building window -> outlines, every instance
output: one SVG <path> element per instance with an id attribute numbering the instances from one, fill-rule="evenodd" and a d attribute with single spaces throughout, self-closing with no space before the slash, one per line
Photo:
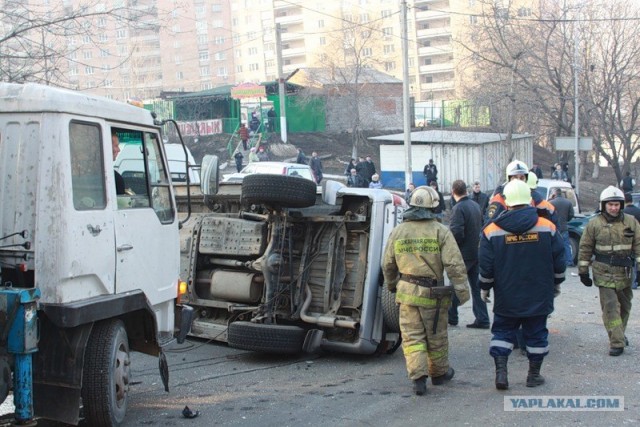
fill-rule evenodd
<path id="1" fill-rule="evenodd" d="M 394 45 L 384 45 L 383 50 L 385 54 L 389 54 L 394 52 Z"/>
<path id="2" fill-rule="evenodd" d="M 181 57 L 180 55 L 176 55 L 174 58 L 174 61 L 176 65 L 178 65 L 182 64 Z"/>
<path id="3" fill-rule="evenodd" d="M 274 67 L 275 65 L 275 61 L 273 60 L 266 60 L 265 63 L 265 67 L 269 68 L 270 67 Z"/>
<path id="4" fill-rule="evenodd" d="M 215 37 L 214 38 L 214 44 L 220 45 L 225 43 L 225 37 L 223 36 L 217 36 Z"/>
<path id="5" fill-rule="evenodd" d="M 213 20 L 212 23 L 212 28 L 222 28 L 223 26 L 223 21 L 221 20 Z"/>
<path id="6" fill-rule="evenodd" d="M 88 44 L 91 43 L 91 36 L 89 35 L 84 35 L 82 39 L 82 43 L 84 44 Z"/>
<path id="7" fill-rule="evenodd" d="M 84 52 L 83 50 L 83 58 L 86 59 L 91 59 L 92 57 L 92 52 L 90 51 L 85 50 Z"/>
<path id="8" fill-rule="evenodd" d="M 373 52 L 372 53 L 372 48 L 368 47 L 364 47 L 366 48 L 363 48 L 362 53 L 364 57 L 371 57 Z"/>
<path id="9" fill-rule="evenodd" d="M 250 64 L 249 67 L 250 71 L 258 71 L 259 69 L 259 64 L 257 63 L 252 63 L 254 64 Z"/>
<path id="10" fill-rule="evenodd" d="M 469 17 L 469 21 L 471 25 L 477 24 L 478 16 L 474 15 L 470 15 Z"/>
<path id="11" fill-rule="evenodd" d="M 368 23 L 369 21 L 369 15 L 366 13 L 362 13 L 364 14 L 360 14 L 360 23 Z"/>
<path id="12" fill-rule="evenodd" d="M 202 61 L 209 61 L 209 52 L 207 51 L 200 51 L 199 54 L 199 60 Z"/>
<path id="13" fill-rule="evenodd" d="M 108 41 L 108 37 L 107 34 L 103 33 L 102 32 L 99 36 L 99 41 L 102 43 L 104 43 Z"/>
<path id="14" fill-rule="evenodd" d="M 70 37 L 66 39 L 68 40 L 67 41 L 68 45 L 72 45 L 70 46 L 76 45 L 76 39 L 74 37 Z"/>
<path id="15" fill-rule="evenodd" d="M 326 38 L 324 37 L 320 37 L 319 40 L 319 44 L 322 45 L 326 45 Z"/>
<path id="16" fill-rule="evenodd" d="M 102 17 L 97 19 L 97 26 L 101 28 L 102 28 L 106 27 L 107 22 L 106 18 Z"/>
<path id="17" fill-rule="evenodd" d="M 70 76 L 74 76 L 78 75 L 78 71 L 77 67 L 71 67 L 69 70 L 69 74 Z"/>
<path id="18" fill-rule="evenodd" d="M 217 76 L 224 77 L 228 75 L 226 67 L 218 67 L 217 70 Z"/>
<path id="19" fill-rule="evenodd" d="M 210 71 L 208 66 L 203 66 L 205 67 L 200 67 L 200 76 L 204 76 L 202 77 L 208 76 L 210 75 Z"/>
<path id="20" fill-rule="evenodd" d="M 530 8 L 521 7 L 523 8 L 519 8 L 517 13 L 519 17 L 527 17 L 532 15 L 532 12 Z"/>
<path id="21" fill-rule="evenodd" d="M 233 18 L 232 19 L 232 26 L 237 26 L 238 24 L 238 19 L 239 18 L 235 17 Z"/>
<path id="22" fill-rule="evenodd" d="M 385 71 L 391 71 L 395 70 L 395 62 L 391 61 L 389 62 L 385 62 L 384 65 Z"/>
<path id="23" fill-rule="evenodd" d="M 415 61 L 416 60 L 412 57 L 410 58 L 408 58 L 408 63 L 409 67 L 414 67 Z"/>
<path id="24" fill-rule="evenodd" d="M 176 79 L 178 80 L 182 80 L 184 79 L 184 75 L 182 71 L 177 71 L 176 74 Z"/>
<path id="25" fill-rule="evenodd" d="M 109 88 L 113 86 L 113 81 L 108 79 L 104 81 L 104 85 L 105 87 L 109 87 Z"/>
<path id="26" fill-rule="evenodd" d="M 220 4 L 212 4 L 211 6 L 211 10 L 213 13 L 217 13 L 222 12 L 222 5 Z"/>
<path id="27" fill-rule="evenodd" d="M 248 40 L 255 40 L 257 36 L 255 31 L 251 31 L 247 33 Z"/>
<path id="28" fill-rule="evenodd" d="M 125 29 L 118 29 L 116 32 L 116 36 L 118 39 L 122 39 L 127 37 L 127 33 Z"/>
<path id="29" fill-rule="evenodd" d="M 257 53 L 257 49 L 256 47 L 252 47 L 248 49 L 249 56 L 250 55 L 256 55 Z M 285 49 L 287 48 L 283 46 L 283 49 Z"/>
<path id="30" fill-rule="evenodd" d="M 208 43 L 208 38 L 206 34 L 202 34 L 197 36 L 197 43 L 200 45 L 204 45 Z"/>
<path id="31" fill-rule="evenodd" d="M 242 65 L 237 65 L 236 67 L 236 71 L 237 73 L 241 73 L 243 72 L 243 68 Z"/>
<path id="32" fill-rule="evenodd" d="M 224 52 L 216 52 L 214 55 L 214 59 L 217 61 L 222 61 L 226 59 L 226 53 Z"/>
<path id="33" fill-rule="evenodd" d="M 93 75 L 94 73 L 94 68 L 91 66 L 86 66 L 85 69 L 85 74 L 88 75 Z"/>
<path id="34" fill-rule="evenodd" d="M 427 40 L 425 40 L 421 42 L 421 46 L 424 47 L 430 47 L 431 45 L 431 41 Z"/>
<path id="35" fill-rule="evenodd" d="M 432 63 L 432 59 L 430 58 L 425 58 L 423 62 L 423 65 L 431 65 Z"/>
<path id="36" fill-rule="evenodd" d="M 202 82 L 200 86 L 201 90 L 209 90 L 213 88 L 213 83 L 209 82 Z"/>
<path id="37" fill-rule="evenodd" d="M 234 44 L 239 44 L 240 42 L 240 35 L 238 34 L 234 34 L 233 36 L 233 40 Z"/>
<path id="38" fill-rule="evenodd" d="M 383 35 L 386 37 L 389 37 L 393 35 L 393 28 L 391 27 L 384 27 L 386 28 L 382 28 Z"/>
<path id="39" fill-rule="evenodd" d="M 391 10 L 384 10 L 382 11 L 381 12 L 381 17 L 384 18 L 391 16 L 392 12 Z"/>
<path id="40" fill-rule="evenodd" d="M 318 28 L 324 28 L 325 25 L 324 20 L 319 20 L 318 23 Z"/>
<path id="41" fill-rule="evenodd" d="M 433 77 L 431 76 L 424 76 L 423 82 L 428 84 L 433 82 Z"/>

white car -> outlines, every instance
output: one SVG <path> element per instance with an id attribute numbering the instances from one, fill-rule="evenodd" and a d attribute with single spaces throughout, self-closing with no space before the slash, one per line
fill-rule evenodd
<path id="1" fill-rule="evenodd" d="M 309 166 L 303 164 L 280 162 L 252 162 L 246 166 L 239 172 L 223 176 L 222 183 L 241 183 L 245 176 L 255 174 L 284 175 L 295 176 L 310 180 L 315 182 L 313 174 Z"/>

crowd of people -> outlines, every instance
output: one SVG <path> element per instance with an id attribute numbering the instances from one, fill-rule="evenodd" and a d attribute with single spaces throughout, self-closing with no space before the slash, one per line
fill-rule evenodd
<path id="1" fill-rule="evenodd" d="M 512 350 L 519 347 L 528 358 L 529 367 L 524 381 L 527 387 L 537 387 L 545 383 L 541 371 L 544 359 L 549 351 L 547 319 L 554 309 L 554 298 L 560 294 L 560 284 L 564 281 L 566 268 L 574 265 L 566 224 L 574 216 L 573 205 L 558 188 L 548 202 L 535 190 L 538 178 L 537 167 L 529 169 L 523 162 L 515 160 L 506 167 L 506 183 L 498 187 L 490 198 L 480 190 L 480 182 L 474 182 L 469 193 L 465 181 L 455 180 L 451 185 L 452 211 L 448 227 L 442 223 L 438 212 L 442 205 L 442 196 L 437 187 L 437 170 L 430 160 L 424 171 L 429 185 L 416 187 L 410 183 L 405 196 L 410 207 L 404 212 L 403 222 L 391 232 L 384 252 L 383 273 L 385 286 L 393 293 L 400 308 L 400 327 L 407 372 L 416 395 L 426 394 L 428 376 L 434 386 L 452 380 L 456 372 L 449 363 L 447 325 L 458 325 L 458 307 L 471 298 L 474 320 L 467 328 L 491 329 L 489 352 L 495 363 L 495 387 L 499 390 L 509 390 L 508 360 Z M 604 326 L 609 338 L 609 356 L 620 356 L 628 344 L 625 333 L 631 307 L 633 277 L 636 263 L 640 262 L 640 209 L 631 205 L 631 194 L 611 185 L 600 194 L 600 211 L 588 222 L 579 246 L 578 269 L 580 280 L 586 286 L 594 285 L 598 288 Z M 492 322 L 486 306 L 493 292 L 493 317 Z M 445 272 L 451 284 L 445 287 Z"/>

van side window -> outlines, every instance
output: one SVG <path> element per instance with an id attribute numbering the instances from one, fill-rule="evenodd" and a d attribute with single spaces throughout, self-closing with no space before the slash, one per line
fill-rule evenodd
<path id="1" fill-rule="evenodd" d="M 147 155 L 147 169 L 149 172 L 149 178 L 152 197 L 152 206 L 161 222 L 165 223 L 169 222 L 173 222 L 175 213 L 173 208 L 170 190 L 170 182 L 168 172 L 164 166 L 161 149 L 159 145 L 161 142 L 157 134 L 147 132 L 145 135 L 144 144 Z"/>
<path id="2" fill-rule="evenodd" d="M 97 210 L 106 208 L 106 192 L 102 143 L 100 127 L 94 124 L 71 122 L 69 130 L 70 146 L 70 155 L 72 174 L 72 193 L 74 208 L 78 210 Z"/>

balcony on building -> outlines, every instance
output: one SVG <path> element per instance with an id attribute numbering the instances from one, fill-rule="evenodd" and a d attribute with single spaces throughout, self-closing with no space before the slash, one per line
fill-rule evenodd
<path id="1" fill-rule="evenodd" d="M 450 26 L 445 27 L 422 29 L 417 30 L 417 39 L 426 39 L 442 37 L 447 37 L 451 36 L 452 32 Z"/>
<path id="2" fill-rule="evenodd" d="M 418 47 L 418 56 L 432 56 L 436 55 L 449 54 L 453 53 L 453 48 L 451 44 L 443 44 L 439 45 L 424 47 Z"/>
<path id="3" fill-rule="evenodd" d="M 419 66 L 419 74 L 432 74 L 437 73 L 450 72 L 454 71 L 454 66 L 452 62 L 442 62 L 444 63 L 439 63 Z"/>
<path id="4" fill-rule="evenodd" d="M 433 9 L 423 10 L 416 10 L 415 19 L 416 23 L 424 21 L 441 20 L 448 19 L 450 16 L 450 11 L 448 8 L 444 9 L 437 9 Z"/>

